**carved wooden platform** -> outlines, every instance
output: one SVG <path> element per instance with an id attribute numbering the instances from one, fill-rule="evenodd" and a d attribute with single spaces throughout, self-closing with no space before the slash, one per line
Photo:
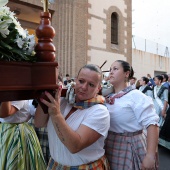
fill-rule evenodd
<path id="1" fill-rule="evenodd" d="M 20 62 L 10 62 L 0 61 L 0 91 L 0 101 L 19 100 L 29 99 L 36 98 L 40 95 L 41 91 L 48 90 L 52 90 L 57 89 L 58 71 L 58 63 L 56 62 L 38 62 L 34 63 Z"/>

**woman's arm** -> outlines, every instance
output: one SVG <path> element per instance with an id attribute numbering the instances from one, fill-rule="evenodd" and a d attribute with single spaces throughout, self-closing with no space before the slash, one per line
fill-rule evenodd
<path id="1" fill-rule="evenodd" d="M 162 113 L 161 113 L 164 118 L 166 117 L 166 114 L 168 106 L 168 103 L 165 99 L 163 108 Z"/>
<path id="2" fill-rule="evenodd" d="M 34 120 L 35 126 L 35 127 L 39 128 L 48 126 L 47 125 L 48 119 L 49 119 L 49 115 L 48 114 L 44 114 L 44 113 L 40 105 L 38 105 L 36 109 Z"/>
<path id="3" fill-rule="evenodd" d="M 50 102 L 47 101 L 43 99 L 41 99 L 41 102 L 48 106 L 48 112 L 51 117 L 52 122 L 54 126 L 56 132 L 62 143 L 68 148 L 71 153 L 75 153 L 85 148 L 93 143 L 101 137 L 101 134 L 98 133 L 94 130 L 84 125 L 80 125 L 80 126 L 77 130 L 77 131 L 72 130 L 68 124 L 66 123 L 65 119 L 61 113 L 60 110 L 60 103 L 61 89 L 59 88 L 57 94 L 56 92 L 55 100 L 52 96 L 52 95 L 47 92 L 45 93 L 46 95 L 50 100 Z M 70 112 L 73 113 L 73 110 Z"/>
<path id="4" fill-rule="evenodd" d="M 142 170 L 146 168 L 153 168 L 155 165 L 155 158 L 158 145 L 159 129 L 160 128 L 156 125 L 150 125 L 147 129 L 147 152 L 142 164 Z"/>
<path id="5" fill-rule="evenodd" d="M 163 93 L 161 97 L 161 100 L 164 100 L 163 107 L 163 109 L 161 113 L 164 118 L 166 117 L 166 114 L 168 106 L 168 89 L 164 89 Z"/>
<path id="6" fill-rule="evenodd" d="M 101 136 L 101 135 L 92 129 L 84 125 L 80 125 L 80 126 L 77 130 L 77 131 L 72 130 L 68 125 L 63 117 L 64 116 L 58 115 L 54 116 L 51 116 L 52 122 L 54 126 L 56 132 L 61 141 L 68 149 L 71 153 L 76 153 L 89 146 L 99 139 Z"/>
<path id="7" fill-rule="evenodd" d="M 147 76 L 151 84 L 154 86 L 156 85 L 150 74 L 147 74 Z"/>
<path id="8" fill-rule="evenodd" d="M 9 101 L 7 102 L 2 102 L 0 106 L 0 117 L 3 118 L 10 116 L 14 114 L 18 111 L 18 109 L 12 105 L 11 106 L 11 102 Z"/>

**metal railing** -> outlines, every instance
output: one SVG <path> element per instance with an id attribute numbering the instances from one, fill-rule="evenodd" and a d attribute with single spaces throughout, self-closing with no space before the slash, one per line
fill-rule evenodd
<path id="1" fill-rule="evenodd" d="M 163 45 L 152 41 L 150 40 L 145 39 L 134 35 L 132 35 L 132 48 L 147 52 L 159 55 L 161 56 L 170 57 L 169 51 L 169 47 Z"/>

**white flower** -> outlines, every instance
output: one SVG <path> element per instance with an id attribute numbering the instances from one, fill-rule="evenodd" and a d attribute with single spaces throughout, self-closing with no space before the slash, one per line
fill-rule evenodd
<path id="1" fill-rule="evenodd" d="M 9 17 L 9 19 L 1 21 L 0 24 L 0 31 L 1 35 L 5 38 L 7 37 L 8 34 L 9 36 L 9 32 L 8 28 L 9 26 L 12 22 L 12 21 Z"/>
<path id="2" fill-rule="evenodd" d="M 2 37 L 6 38 L 9 33 L 8 27 L 4 27 L 0 29 L 0 34 L 1 32 Z"/>
<path id="3" fill-rule="evenodd" d="M 26 32 L 27 31 L 23 29 L 20 25 L 16 25 L 15 28 L 16 29 L 17 29 L 20 36 L 22 36 L 22 38 L 26 38 L 26 34 L 27 36 Z"/>
<path id="4" fill-rule="evenodd" d="M 35 55 L 34 49 L 35 43 L 35 39 L 34 35 L 29 35 L 28 31 L 27 30 L 22 28 L 14 13 L 10 11 L 10 10 L 8 7 L 4 6 L 8 1 L 4 0 L 0 0 L 0 41 L 0 61 L 1 59 L 5 60 L 24 61 L 36 61 L 36 58 L 31 57 L 34 55 Z"/>
<path id="5" fill-rule="evenodd" d="M 18 36 L 16 40 L 14 41 L 17 43 L 18 47 L 22 49 L 23 47 L 24 42 L 23 39 Z"/>
<path id="6" fill-rule="evenodd" d="M 35 43 L 35 39 L 34 35 L 29 35 L 28 38 L 29 39 L 28 46 L 28 52 L 31 53 L 32 53 L 32 52 L 34 49 Z"/>
<path id="7" fill-rule="evenodd" d="M 4 16 L 8 17 L 6 16 L 10 15 L 11 11 L 10 13 L 9 7 L 5 6 L 4 7 L 0 7 L 0 18 L 3 18 Z"/>

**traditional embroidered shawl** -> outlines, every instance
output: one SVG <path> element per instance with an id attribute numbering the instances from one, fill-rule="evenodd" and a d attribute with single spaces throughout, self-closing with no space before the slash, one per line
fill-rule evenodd
<path id="1" fill-rule="evenodd" d="M 154 98 L 157 96 L 158 97 L 160 98 L 165 89 L 168 89 L 162 85 L 158 91 L 157 93 L 156 90 L 156 88 L 157 86 L 154 87 L 154 91 L 155 90 L 154 94 Z M 156 93 L 156 94 L 155 96 L 155 91 Z"/>
<path id="2" fill-rule="evenodd" d="M 74 88 L 71 86 L 70 86 L 67 91 L 66 95 L 66 99 L 68 102 L 69 103 L 72 105 L 73 105 L 73 107 L 80 109 L 85 109 L 97 104 L 101 104 L 105 105 L 105 98 L 103 96 L 99 95 L 96 96 L 96 97 L 89 99 L 85 101 L 77 102 L 75 101 L 75 97 L 76 95 L 74 93 Z"/>
<path id="3" fill-rule="evenodd" d="M 97 96 L 91 99 L 84 101 L 80 102 L 76 102 L 72 105 L 76 108 L 81 109 L 85 109 L 97 104 L 101 104 L 105 105 L 105 98 L 103 96 L 99 95 L 97 95 Z"/>
<path id="4" fill-rule="evenodd" d="M 162 85 L 158 92 L 157 94 L 156 87 L 155 85 L 154 89 L 153 93 L 154 91 L 154 97 L 156 101 L 161 109 L 162 111 L 164 106 L 162 102 L 158 96 L 158 93 L 159 95 L 161 88 L 162 90 Z"/>
<path id="5" fill-rule="evenodd" d="M 144 89 L 143 88 L 142 93 L 144 93 L 144 94 L 149 90 L 151 90 L 152 92 L 151 86 L 150 88 L 147 84 Z"/>
<path id="6" fill-rule="evenodd" d="M 112 104 L 114 104 L 115 98 L 119 98 L 126 94 L 132 90 L 134 90 L 134 87 L 133 86 L 129 86 L 127 87 L 121 91 L 117 94 L 112 93 L 105 97 L 107 103 Z"/>

